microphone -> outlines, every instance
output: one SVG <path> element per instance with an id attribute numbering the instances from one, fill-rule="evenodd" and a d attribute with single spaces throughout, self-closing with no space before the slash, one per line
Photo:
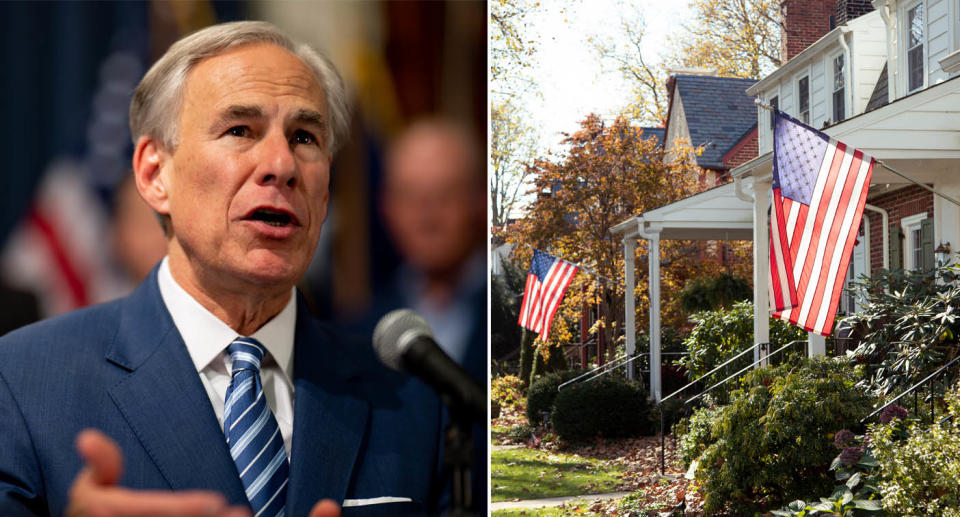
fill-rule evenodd
<path id="1" fill-rule="evenodd" d="M 441 395 L 454 413 L 459 412 L 477 421 L 486 420 L 487 408 L 485 390 L 458 364 L 451 359 L 435 342 L 430 326 L 421 316 L 409 309 L 398 309 L 383 316 L 376 326 L 373 335 L 374 348 L 381 362 L 392 369 L 413 374 L 425 382 Z"/>

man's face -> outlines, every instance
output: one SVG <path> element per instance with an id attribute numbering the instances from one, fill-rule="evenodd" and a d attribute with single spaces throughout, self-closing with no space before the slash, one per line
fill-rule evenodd
<path id="1" fill-rule="evenodd" d="M 456 270 L 477 246 L 478 229 L 483 229 L 484 204 L 469 173 L 466 154 L 458 140 L 435 130 L 429 130 L 411 136 L 396 149 L 388 164 L 384 202 L 384 213 L 391 234 L 403 257 L 414 266 L 428 273 L 446 274 Z"/>
<path id="2" fill-rule="evenodd" d="M 327 113 L 325 95 L 310 69 L 292 53 L 268 43 L 240 47 L 198 63 L 188 74 L 179 121 L 178 148 L 160 171 L 168 194 L 168 212 L 172 219 L 171 267 L 176 256 L 184 257 L 197 280 L 239 287 L 253 285 L 288 289 L 303 275 L 314 251 L 327 210 L 330 156 L 327 152 Z"/>

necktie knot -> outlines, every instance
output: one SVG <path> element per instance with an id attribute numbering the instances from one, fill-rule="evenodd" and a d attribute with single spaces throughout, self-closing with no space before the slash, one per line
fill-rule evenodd
<path id="1" fill-rule="evenodd" d="M 256 372 L 260 370 L 262 360 L 266 352 L 265 348 L 258 340 L 248 337 L 237 337 L 227 348 L 233 362 L 232 371 L 232 375 L 235 375 L 241 371 L 246 370 L 250 370 Z"/>

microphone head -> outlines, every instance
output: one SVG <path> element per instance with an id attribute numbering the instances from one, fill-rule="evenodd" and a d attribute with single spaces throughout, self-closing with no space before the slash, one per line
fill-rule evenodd
<path id="1" fill-rule="evenodd" d="M 403 356 L 407 349 L 416 339 L 424 337 L 433 338 L 432 330 L 424 318 L 410 309 L 399 309 L 391 312 L 382 317 L 375 327 L 373 334 L 373 343 L 375 351 L 381 362 L 395 370 L 404 371 Z"/>

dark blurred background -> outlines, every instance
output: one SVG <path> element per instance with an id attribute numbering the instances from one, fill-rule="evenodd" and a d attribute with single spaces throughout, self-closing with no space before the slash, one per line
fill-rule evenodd
<path id="1" fill-rule="evenodd" d="M 486 8 L 483 2 L 440 1 L 418 2 L 278 2 L 157 1 L 146 2 L 0 2 L 0 36 L 2 43 L 0 98 L 4 120 L 0 152 L 6 164 L 0 174 L 0 334 L 20 324 L 127 294 L 165 251 L 158 225 L 125 180 L 132 150 L 126 116 L 131 92 L 150 64 L 181 36 L 209 24 L 242 19 L 264 19 L 326 53 L 340 69 L 355 99 L 353 138 L 334 160 L 330 214 L 304 287 L 319 316 L 352 317 L 368 311 L 375 291 L 393 277 L 400 258 L 385 229 L 378 204 L 383 178 L 384 154 L 390 142 L 417 118 L 441 115 L 468 128 L 482 154 L 486 148 Z"/>

